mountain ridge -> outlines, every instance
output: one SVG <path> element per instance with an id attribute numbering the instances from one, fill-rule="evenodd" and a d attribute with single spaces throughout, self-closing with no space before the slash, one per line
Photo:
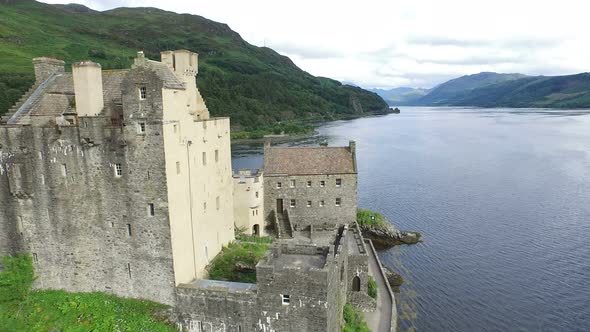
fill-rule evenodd
<path id="1" fill-rule="evenodd" d="M 87 59 L 100 63 L 104 69 L 129 68 L 137 50 L 143 50 L 150 59 L 159 59 L 159 52 L 171 49 L 186 49 L 199 53 L 199 73 L 197 77 L 198 85 L 213 116 L 230 116 L 235 129 L 256 128 L 287 120 L 308 121 L 330 120 L 361 116 L 383 111 L 388 106 L 381 97 L 357 87 L 348 86 L 331 79 L 313 76 L 297 67 L 290 59 L 266 47 L 259 47 L 249 44 L 226 24 L 213 21 L 197 15 L 175 13 L 154 8 L 129 8 L 123 7 L 100 12 L 81 5 L 52 5 L 31 1 L 3 1 L 0 5 L 0 63 L 0 113 L 8 109 L 30 86 L 33 80 L 31 59 L 40 56 L 49 56 L 66 61 L 68 68 L 73 62 Z"/>
<path id="2" fill-rule="evenodd" d="M 393 101 L 385 94 L 374 89 L 370 90 L 378 93 L 392 106 L 451 106 L 537 108 L 590 108 L 590 73 L 582 73 L 570 75 L 552 76 L 530 76 L 514 73 L 508 74 L 489 72 L 483 72 L 478 74 L 466 75 L 450 80 L 435 87 L 419 98 Z"/>

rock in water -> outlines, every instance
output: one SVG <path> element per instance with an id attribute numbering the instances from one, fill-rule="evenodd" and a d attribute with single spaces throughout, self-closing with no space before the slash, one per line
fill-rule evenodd
<path id="1" fill-rule="evenodd" d="M 376 249 L 384 249 L 401 244 L 414 244 L 420 242 L 421 234 L 417 232 L 404 232 L 396 229 L 390 224 L 385 225 L 360 225 L 361 230 L 365 238 L 371 239 Z"/>
<path id="2" fill-rule="evenodd" d="M 402 285 L 404 281 L 401 275 L 400 275 L 386 267 L 384 269 L 386 277 L 391 288 L 394 292 L 399 293 L 399 289 L 401 285 Z"/>

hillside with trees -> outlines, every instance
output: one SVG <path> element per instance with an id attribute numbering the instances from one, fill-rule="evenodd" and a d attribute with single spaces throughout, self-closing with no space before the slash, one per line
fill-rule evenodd
<path id="1" fill-rule="evenodd" d="M 252 46 L 226 25 L 195 15 L 173 13 L 153 8 L 120 8 L 102 12 L 95 11 L 80 5 L 52 5 L 26 0 L 0 0 L 0 101 L 0 114 L 4 113 L 33 83 L 32 57 L 48 56 L 64 60 L 68 66 L 77 61 L 87 59 L 100 63 L 104 69 L 128 68 L 138 50 L 143 50 L 150 59 L 159 59 L 160 50 L 186 49 L 199 53 L 199 71 L 197 83 L 213 116 L 231 116 L 233 128 L 252 129 L 270 125 L 284 120 L 317 121 L 357 117 L 383 111 L 388 106 L 379 95 L 331 79 L 313 76 L 297 67 L 288 57 L 279 54 L 270 48 Z"/>

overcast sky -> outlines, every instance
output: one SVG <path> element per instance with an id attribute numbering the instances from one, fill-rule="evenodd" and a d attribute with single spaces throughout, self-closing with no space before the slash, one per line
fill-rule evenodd
<path id="1" fill-rule="evenodd" d="M 226 23 L 251 44 L 270 47 L 282 54 L 289 56 L 298 66 L 314 75 L 328 77 L 366 87 L 395 87 L 404 86 L 428 88 L 458 76 L 486 71 L 551 75 L 569 74 L 590 71 L 590 0 L 569 0 L 551 1 L 495 0 L 491 1 L 461 0 L 348 1 L 314 0 L 283 1 L 171 0 L 98 0 L 64 1 L 44 0 L 48 3 L 63 3 L 76 2 L 97 10 L 103 10 L 119 7 L 155 7 L 176 12 L 197 14 L 216 21 Z"/>

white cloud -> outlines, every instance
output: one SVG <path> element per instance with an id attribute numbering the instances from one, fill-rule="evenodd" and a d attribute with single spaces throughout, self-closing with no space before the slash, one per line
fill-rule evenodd
<path id="1" fill-rule="evenodd" d="M 265 0 L 237 1 L 169 0 L 165 2 L 152 0 L 81 0 L 76 2 L 98 10 L 124 6 L 156 7 L 177 12 L 197 14 L 216 21 L 226 23 L 250 43 L 261 46 L 265 45 L 292 58 L 297 65 L 312 74 L 355 83 L 365 87 L 393 87 L 402 85 L 429 87 L 458 76 L 482 71 L 517 72 L 533 75 L 557 75 L 588 71 L 590 67 L 590 36 L 587 32 L 587 16 L 590 11 L 590 4 L 587 0 L 537 1 L 498 0 L 492 1 L 460 0 L 334 1 L 303 0 L 287 2 Z M 48 4 L 73 2 L 47 0 Z"/>

